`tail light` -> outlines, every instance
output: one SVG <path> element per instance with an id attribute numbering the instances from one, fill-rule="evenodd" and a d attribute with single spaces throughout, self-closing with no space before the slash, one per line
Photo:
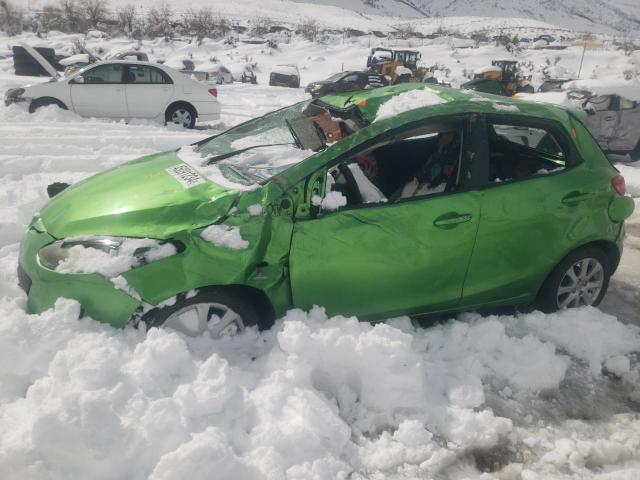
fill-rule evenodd
<path id="1" fill-rule="evenodd" d="M 626 193 L 626 186 L 624 177 L 622 175 L 618 175 L 612 179 L 612 185 L 615 190 L 620 196 L 624 196 Z"/>
<path id="2" fill-rule="evenodd" d="M 208 92 L 215 97 L 219 96 L 218 95 L 218 93 L 217 88 L 210 88 L 212 89 L 208 89 Z M 624 180 L 623 183 L 624 185 Z"/>

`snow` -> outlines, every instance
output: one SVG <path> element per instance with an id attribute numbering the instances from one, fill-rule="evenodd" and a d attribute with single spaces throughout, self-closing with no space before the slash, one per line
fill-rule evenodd
<path id="1" fill-rule="evenodd" d="M 329 211 L 333 211 L 347 205 L 347 199 L 341 192 L 337 191 L 328 191 L 322 199 L 317 196 L 313 196 L 312 201 L 313 205 L 320 205 L 323 210 Z"/>
<path id="2" fill-rule="evenodd" d="M 494 66 L 489 65 L 484 67 L 479 68 L 474 71 L 474 74 L 478 74 L 478 75 L 491 72 L 502 72 L 502 70 L 500 67 Z"/>
<path id="3" fill-rule="evenodd" d="M 55 270 L 60 273 L 97 273 L 109 278 L 114 277 L 133 268 L 142 264 L 162 259 L 176 254 L 176 247 L 169 243 L 161 244 L 152 239 L 139 239 L 127 238 L 122 240 L 116 251 L 107 252 L 89 246 L 79 245 L 74 245 L 66 249 L 67 257 L 56 266 Z M 140 254 L 134 254 L 138 249 L 149 249 Z"/>
<path id="4" fill-rule="evenodd" d="M 515 105 L 511 104 L 504 104 L 496 102 L 492 102 L 492 104 L 493 108 L 497 111 L 510 112 L 519 112 L 519 108 Z"/>
<path id="5" fill-rule="evenodd" d="M 241 250 L 249 248 L 249 242 L 242 238 L 239 227 L 224 225 L 211 225 L 203 230 L 201 233 L 201 237 L 207 241 L 217 246 L 235 250 Z"/>
<path id="6" fill-rule="evenodd" d="M 0 366 L 0 475 L 4 478 L 174 478 L 178 477 L 207 478 L 213 470 L 218 478 L 414 478 L 451 477 L 466 464 L 469 479 L 481 477 L 473 465 L 474 451 L 513 450 L 513 458 L 528 457 L 525 468 L 546 472 L 546 479 L 568 471 L 582 478 L 590 473 L 589 465 L 632 470 L 640 452 L 640 422 L 633 414 L 616 414 L 609 426 L 587 425 L 577 420 L 556 423 L 551 412 L 539 405 L 541 392 L 559 398 L 555 408 L 572 407 L 562 399 L 563 382 L 583 381 L 583 388 L 599 388 L 604 378 L 561 349 L 577 328 L 600 325 L 599 333 L 618 354 L 629 355 L 638 344 L 638 327 L 626 326 L 594 309 L 548 316 L 534 314 L 518 317 L 482 317 L 476 315 L 427 329 L 414 328 L 405 317 L 375 326 L 345 317 L 327 318 L 322 309 L 289 312 L 270 332 L 259 334 L 253 329 L 230 339 L 188 338 L 170 330 L 119 331 L 86 319 L 76 320 L 80 308 L 73 301 L 59 300 L 55 309 L 40 315 L 26 315 L 5 300 L 1 302 Z M 558 344 L 536 336 L 549 328 L 567 331 Z"/>
<path id="7" fill-rule="evenodd" d="M 77 54 L 66 58 L 62 59 L 58 62 L 60 65 L 67 66 L 72 65 L 78 63 L 88 63 L 89 61 L 89 55 L 87 54 Z"/>
<path id="8" fill-rule="evenodd" d="M 247 209 L 248 213 L 252 216 L 257 216 L 261 214 L 262 212 L 262 206 L 259 204 L 252 204 L 254 205 L 250 205 Z"/>
<path id="9" fill-rule="evenodd" d="M 375 121 L 381 121 L 411 110 L 439 104 L 446 103 L 446 100 L 439 96 L 437 92 L 432 90 L 427 87 L 420 89 L 411 90 L 398 94 L 394 96 L 380 107 L 377 111 Z"/>
<path id="10" fill-rule="evenodd" d="M 290 480 L 349 478 L 363 480 L 430 478 L 456 479 L 634 479 L 640 477 L 640 369 L 637 353 L 640 341 L 636 309 L 618 319 L 592 307 L 545 316 L 540 313 L 494 316 L 466 314 L 419 329 L 405 316 L 375 325 L 341 317 L 328 318 L 321 309 L 289 312 L 271 331 L 259 333 L 252 329 L 230 339 L 188 338 L 170 330 L 118 330 L 81 316 L 78 303 L 60 299 L 55 308 L 39 315 L 24 314 L 26 297 L 16 284 L 17 246 L 31 217 L 47 201 L 45 186 L 55 181 L 75 182 L 148 153 L 172 150 L 206 138 L 240 122 L 306 98 L 302 90 L 267 87 L 266 82 L 272 64 L 296 61 L 304 81 L 322 80 L 328 71 L 361 68 L 370 48 L 366 39 L 317 45 L 298 39 L 271 52 L 263 46 L 222 47 L 221 42 L 205 41 L 200 49 L 185 42 L 144 41 L 142 47 L 153 58 L 192 51 L 196 66 L 216 54 L 228 68 L 248 54 L 258 62 L 258 85 L 221 85 L 222 120 L 192 131 L 140 121 L 126 123 L 82 117 L 50 107 L 29 116 L 19 105 L 1 109 L 0 242 L 0 479 L 126 478 L 209 478 Z M 455 52 L 447 43 L 429 45 L 412 39 L 397 46 L 418 49 L 424 58 L 450 68 L 447 78 L 458 86 L 468 73 L 505 53 L 493 45 Z M 628 225 L 625 253 L 614 281 L 628 283 L 627 291 L 613 284 L 610 293 L 637 293 L 640 262 L 637 231 L 639 207 Z M 608 48 L 586 52 L 583 77 L 627 70 L 630 59 Z M 582 47 L 553 52 L 526 50 L 519 59 L 532 61 L 535 85 L 539 85 L 549 54 L 577 73 Z M 416 26 L 435 29 L 439 23 L 466 31 L 477 25 L 492 29 L 503 20 L 512 28 L 519 20 L 467 18 L 425 19 Z M 46 80 L 14 77 L 9 60 L 0 60 L 0 84 L 5 88 Z M 640 167 L 617 164 L 640 208 Z M 131 40 L 87 40 L 87 47 L 131 47 Z M 75 35 L 53 35 L 45 42 L 63 52 Z M 126 291 L 129 286 L 117 275 L 110 280 Z M 24 36 L 19 39 L 35 43 L 43 40 Z M 356 25 L 352 16 L 339 19 Z M 257 10 L 250 4 L 233 7 Z M 15 41 L 0 37 L 4 46 Z"/>

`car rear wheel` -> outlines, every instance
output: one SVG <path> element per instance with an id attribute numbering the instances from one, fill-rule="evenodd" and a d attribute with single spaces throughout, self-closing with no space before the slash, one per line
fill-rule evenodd
<path id="1" fill-rule="evenodd" d="M 566 257 L 554 270 L 541 289 L 538 300 L 538 308 L 548 313 L 567 308 L 572 308 L 584 306 L 596 306 L 600 304 L 607 290 L 611 274 L 610 262 L 606 254 L 601 250 L 595 247 L 585 247 L 577 250 Z"/>
<path id="2" fill-rule="evenodd" d="M 208 332 L 212 338 L 219 338 L 239 334 L 247 328 L 257 325 L 261 329 L 267 329 L 270 325 L 263 321 L 258 308 L 253 304 L 249 298 L 244 298 L 236 293 L 222 289 L 205 289 L 190 297 L 184 294 L 178 296 L 176 301 L 173 305 L 154 309 L 146 313 L 140 320 L 149 327 L 158 327 L 167 328 L 178 331 L 189 336 L 200 336 Z"/>
<path id="3" fill-rule="evenodd" d="M 177 105 L 170 108 L 167 112 L 166 117 L 166 121 L 175 124 L 180 125 L 185 128 L 191 129 L 194 128 L 196 121 L 196 114 L 195 110 L 191 107 L 186 105 Z"/>

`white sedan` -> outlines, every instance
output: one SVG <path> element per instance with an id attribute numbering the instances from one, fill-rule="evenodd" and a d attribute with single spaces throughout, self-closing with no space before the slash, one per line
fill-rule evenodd
<path id="1" fill-rule="evenodd" d="M 43 106 L 52 105 L 71 110 L 82 116 L 122 119 L 133 118 L 147 118 L 162 122 L 179 124 L 187 128 L 194 128 L 196 121 L 209 121 L 219 119 L 220 105 L 217 99 L 217 89 L 192 80 L 181 73 L 163 65 L 140 61 L 120 60 L 105 61 L 92 64 L 66 77 L 60 77 L 52 65 L 31 47 L 25 46 L 28 51 L 53 77 L 52 81 L 9 90 L 5 95 L 5 105 L 24 102 L 31 113 Z"/>

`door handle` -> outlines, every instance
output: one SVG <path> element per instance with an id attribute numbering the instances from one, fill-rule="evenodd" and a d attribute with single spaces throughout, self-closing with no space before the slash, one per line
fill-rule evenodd
<path id="1" fill-rule="evenodd" d="M 472 215 L 468 213 L 463 214 L 459 214 L 454 212 L 449 212 L 435 219 L 433 223 L 436 227 L 445 229 L 449 228 L 453 228 L 459 224 L 468 222 L 472 219 Z"/>
<path id="2" fill-rule="evenodd" d="M 575 205 L 585 201 L 592 197 L 594 194 L 590 192 L 581 192 L 575 191 L 577 192 L 572 192 L 564 196 L 561 201 L 565 205 Z"/>

